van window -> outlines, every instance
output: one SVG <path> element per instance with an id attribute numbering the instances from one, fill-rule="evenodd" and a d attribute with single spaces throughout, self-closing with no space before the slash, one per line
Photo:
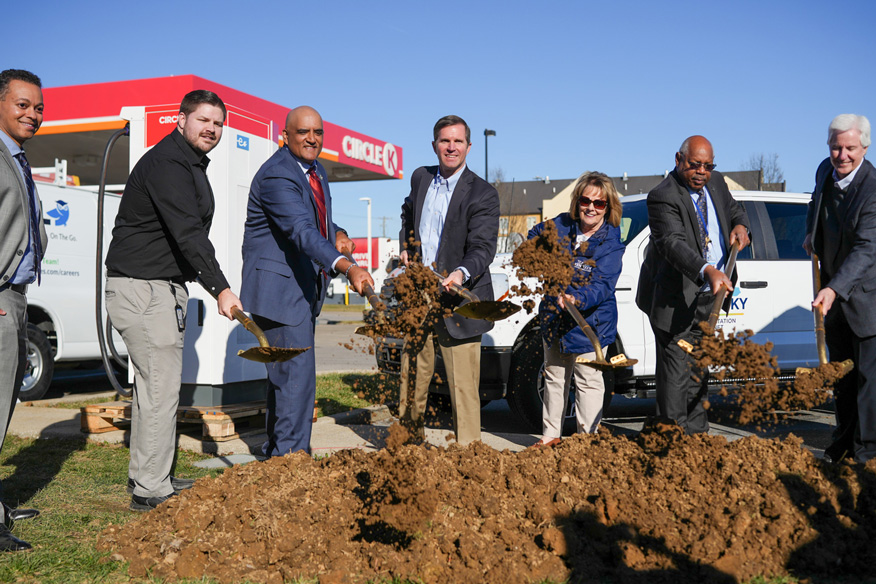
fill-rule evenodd
<path id="1" fill-rule="evenodd" d="M 622 204 L 623 214 L 620 225 L 621 233 L 621 241 L 625 246 L 636 237 L 648 224 L 647 200 L 641 200 Z"/>
<path id="2" fill-rule="evenodd" d="M 775 237 L 778 256 L 779 260 L 808 260 L 809 258 L 802 246 L 806 231 L 806 222 L 807 206 L 802 204 L 786 203 L 764 203 L 766 208 Z"/>

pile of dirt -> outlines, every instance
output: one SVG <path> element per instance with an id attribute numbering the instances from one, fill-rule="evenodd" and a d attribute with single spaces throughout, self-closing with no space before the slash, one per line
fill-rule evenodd
<path id="1" fill-rule="evenodd" d="M 742 424 L 757 423 L 778 423 L 795 411 L 807 410 L 824 405 L 832 397 L 831 388 L 844 373 L 842 365 L 829 363 L 813 370 L 807 374 L 797 375 L 793 381 L 780 381 L 777 377 L 780 371 L 776 359 L 772 354 L 773 343 L 758 344 L 751 339 L 754 333 L 750 330 L 725 334 L 721 328 L 711 334 L 705 322 L 703 326 L 704 333 L 701 343 L 694 350 L 696 364 L 701 369 L 711 368 L 713 378 L 730 383 L 735 387 L 730 391 L 722 387 L 722 395 L 731 395 L 738 405 L 738 422 Z"/>
<path id="2" fill-rule="evenodd" d="M 517 268 L 517 274 L 520 279 L 529 278 L 537 278 L 537 284 L 534 289 L 524 284 L 512 286 L 511 296 L 523 297 L 538 295 L 558 296 L 566 290 L 576 274 L 572 264 L 572 257 L 569 251 L 569 238 L 560 239 L 554 221 L 548 219 L 539 235 L 522 243 L 512 254 L 512 262 Z M 529 313 L 534 306 L 533 300 L 524 300 L 523 307 Z"/>
<path id="3" fill-rule="evenodd" d="M 210 577 L 224 583 L 242 580 L 276 583 L 297 578 L 317 578 L 322 583 L 412 578 L 427 583 L 608 581 L 625 582 L 740 582 L 760 574 L 805 577 L 841 573 L 850 578 L 876 574 L 876 550 L 870 543 L 876 535 L 876 464 L 828 466 L 816 460 L 793 435 L 783 441 L 746 438 L 730 443 L 715 436 L 685 436 L 677 426 L 654 426 L 633 439 L 605 433 L 573 436 L 556 447 L 499 452 L 480 443 L 447 449 L 405 445 L 404 429 L 393 428 L 388 448 L 371 454 L 352 449 L 317 462 L 301 453 L 230 469 L 217 479 L 204 479 L 163 506 L 120 527 L 110 526 L 101 536 L 100 548 L 114 551 L 113 559 L 130 561 L 130 575 L 172 579 Z"/>

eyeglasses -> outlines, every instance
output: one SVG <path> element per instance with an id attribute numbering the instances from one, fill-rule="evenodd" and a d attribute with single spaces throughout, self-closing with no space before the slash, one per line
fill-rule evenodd
<path id="1" fill-rule="evenodd" d="M 703 167 L 707 171 L 711 172 L 718 166 L 714 163 L 709 163 L 695 162 L 687 161 L 688 169 L 693 170 L 697 170 Z"/>
<path id="2" fill-rule="evenodd" d="M 592 204 L 596 210 L 602 210 L 606 208 L 607 204 L 607 200 L 594 200 L 584 196 L 580 196 L 578 200 L 579 206 L 586 207 Z"/>

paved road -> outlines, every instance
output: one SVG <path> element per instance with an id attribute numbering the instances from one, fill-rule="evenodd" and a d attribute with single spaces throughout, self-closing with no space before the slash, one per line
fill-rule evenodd
<path id="1" fill-rule="evenodd" d="M 357 313 L 329 311 L 323 313 L 316 329 L 316 353 L 318 373 L 345 371 L 374 371 L 376 367 L 374 356 L 369 352 L 366 338 L 355 334 Z M 823 409 L 800 412 L 784 424 L 760 429 L 750 426 L 740 426 L 732 423 L 734 407 L 728 398 L 713 397 L 709 414 L 713 434 L 723 435 L 730 440 L 753 434 L 761 436 L 782 438 L 792 433 L 803 439 L 805 445 L 820 455 L 829 442 L 834 423 L 831 405 Z M 639 431 L 646 417 L 654 412 L 654 399 L 629 399 L 622 396 L 615 396 L 604 425 L 616 433 L 634 433 Z M 72 394 L 108 390 L 112 389 L 100 369 L 59 373 L 46 398 L 56 398 Z M 510 410 L 505 400 L 496 400 L 482 409 L 482 423 L 485 431 L 504 435 L 527 434 L 519 420 Z M 427 423 L 434 428 L 451 428 L 450 413 L 442 412 L 434 415 Z"/>

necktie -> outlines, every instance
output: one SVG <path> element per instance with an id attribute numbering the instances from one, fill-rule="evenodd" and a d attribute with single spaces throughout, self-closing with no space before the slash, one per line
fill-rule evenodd
<path id="1" fill-rule="evenodd" d="M 24 152 L 20 152 L 14 156 L 24 171 L 25 181 L 28 193 L 28 204 L 30 219 L 31 240 L 34 254 L 34 269 L 36 274 L 38 285 L 41 281 L 41 267 L 42 251 L 39 227 L 38 208 L 35 201 L 35 184 L 32 177 L 32 172 Z"/>
<path id="2" fill-rule="evenodd" d="M 317 175 L 315 166 L 312 166 L 308 171 L 309 182 L 313 193 L 318 213 L 319 231 L 323 237 L 327 237 L 326 203 L 323 189 L 318 175 Z"/>
<path id="3" fill-rule="evenodd" d="M 703 257 L 707 258 L 708 226 L 708 210 L 705 191 L 703 190 L 699 190 L 696 204 L 698 209 L 697 215 L 700 233 L 700 238 Z"/>

